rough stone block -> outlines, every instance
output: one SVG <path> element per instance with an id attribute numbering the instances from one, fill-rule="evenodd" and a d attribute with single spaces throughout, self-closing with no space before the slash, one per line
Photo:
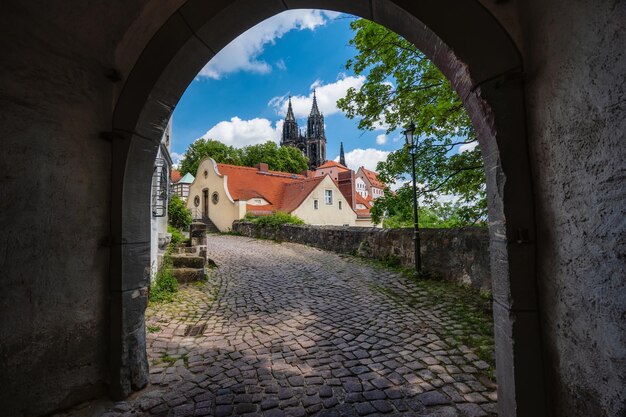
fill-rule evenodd
<path id="1" fill-rule="evenodd" d="M 205 281 L 205 273 L 203 268 L 198 269 L 196 268 L 173 268 L 173 273 L 179 283 L 186 283 L 198 281 Z"/>

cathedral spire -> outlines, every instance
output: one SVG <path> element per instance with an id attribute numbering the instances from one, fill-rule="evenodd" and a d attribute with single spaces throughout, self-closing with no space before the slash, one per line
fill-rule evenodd
<path id="1" fill-rule="evenodd" d="M 289 96 L 289 101 L 287 114 L 284 121 L 283 125 L 283 129 L 281 141 L 281 144 L 290 145 L 295 145 L 295 143 L 299 137 L 299 129 L 293 112 L 291 100 L 291 96 Z"/>
<path id="2" fill-rule="evenodd" d="M 288 103 L 288 109 L 287 114 L 285 120 L 288 121 L 295 121 L 295 118 L 292 107 L 291 96 L 289 96 Z"/>
<path id="3" fill-rule="evenodd" d="M 314 88 L 313 95 L 313 102 L 311 110 L 310 116 L 319 116 L 320 114 L 320 112 L 318 108 L 316 97 L 316 91 Z"/>
<path id="4" fill-rule="evenodd" d="M 343 143 L 342 141 L 340 144 L 340 161 L 339 161 L 341 165 L 346 166 L 344 150 Z"/>

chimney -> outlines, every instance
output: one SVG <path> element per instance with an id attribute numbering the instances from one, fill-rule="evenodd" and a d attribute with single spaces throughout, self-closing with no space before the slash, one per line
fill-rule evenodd
<path id="1" fill-rule="evenodd" d="M 261 172 L 268 172 L 269 168 L 268 164 L 264 163 L 259 163 L 255 165 L 255 169 L 256 168 Z"/>
<path id="2" fill-rule="evenodd" d="M 356 208 L 355 183 L 355 175 L 354 171 L 351 170 L 347 171 L 338 173 L 338 187 L 343 196 L 345 197 L 349 205 L 354 209 Z"/>

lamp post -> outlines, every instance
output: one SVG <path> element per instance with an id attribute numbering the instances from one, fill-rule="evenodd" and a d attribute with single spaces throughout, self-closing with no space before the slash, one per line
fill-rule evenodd
<path id="1" fill-rule="evenodd" d="M 417 190 L 416 183 L 416 177 L 415 160 L 417 144 L 417 140 L 414 135 L 415 127 L 414 123 L 411 123 L 404 132 L 406 143 L 410 153 L 412 162 L 412 173 L 413 195 L 414 226 L 414 249 L 415 269 L 418 273 L 421 272 L 422 267 L 421 262 L 421 253 L 420 248 L 421 244 L 420 239 L 420 234 L 418 222 Z"/>

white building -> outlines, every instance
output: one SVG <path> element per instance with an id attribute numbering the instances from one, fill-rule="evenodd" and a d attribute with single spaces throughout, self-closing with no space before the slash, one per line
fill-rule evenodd
<path id="1" fill-rule="evenodd" d="M 153 168 L 151 198 L 151 241 L 150 266 L 151 281 L 155 276 L 157 271 L 161 264 L 163 256 L 171 237 L 167 232 L 168 217 L 167 216 L 170 188 L 170 174 L 172 165 L 172 161 L 169 152 L 171 129 L 170 123 L 168 124 L 159 147 Z"/>

